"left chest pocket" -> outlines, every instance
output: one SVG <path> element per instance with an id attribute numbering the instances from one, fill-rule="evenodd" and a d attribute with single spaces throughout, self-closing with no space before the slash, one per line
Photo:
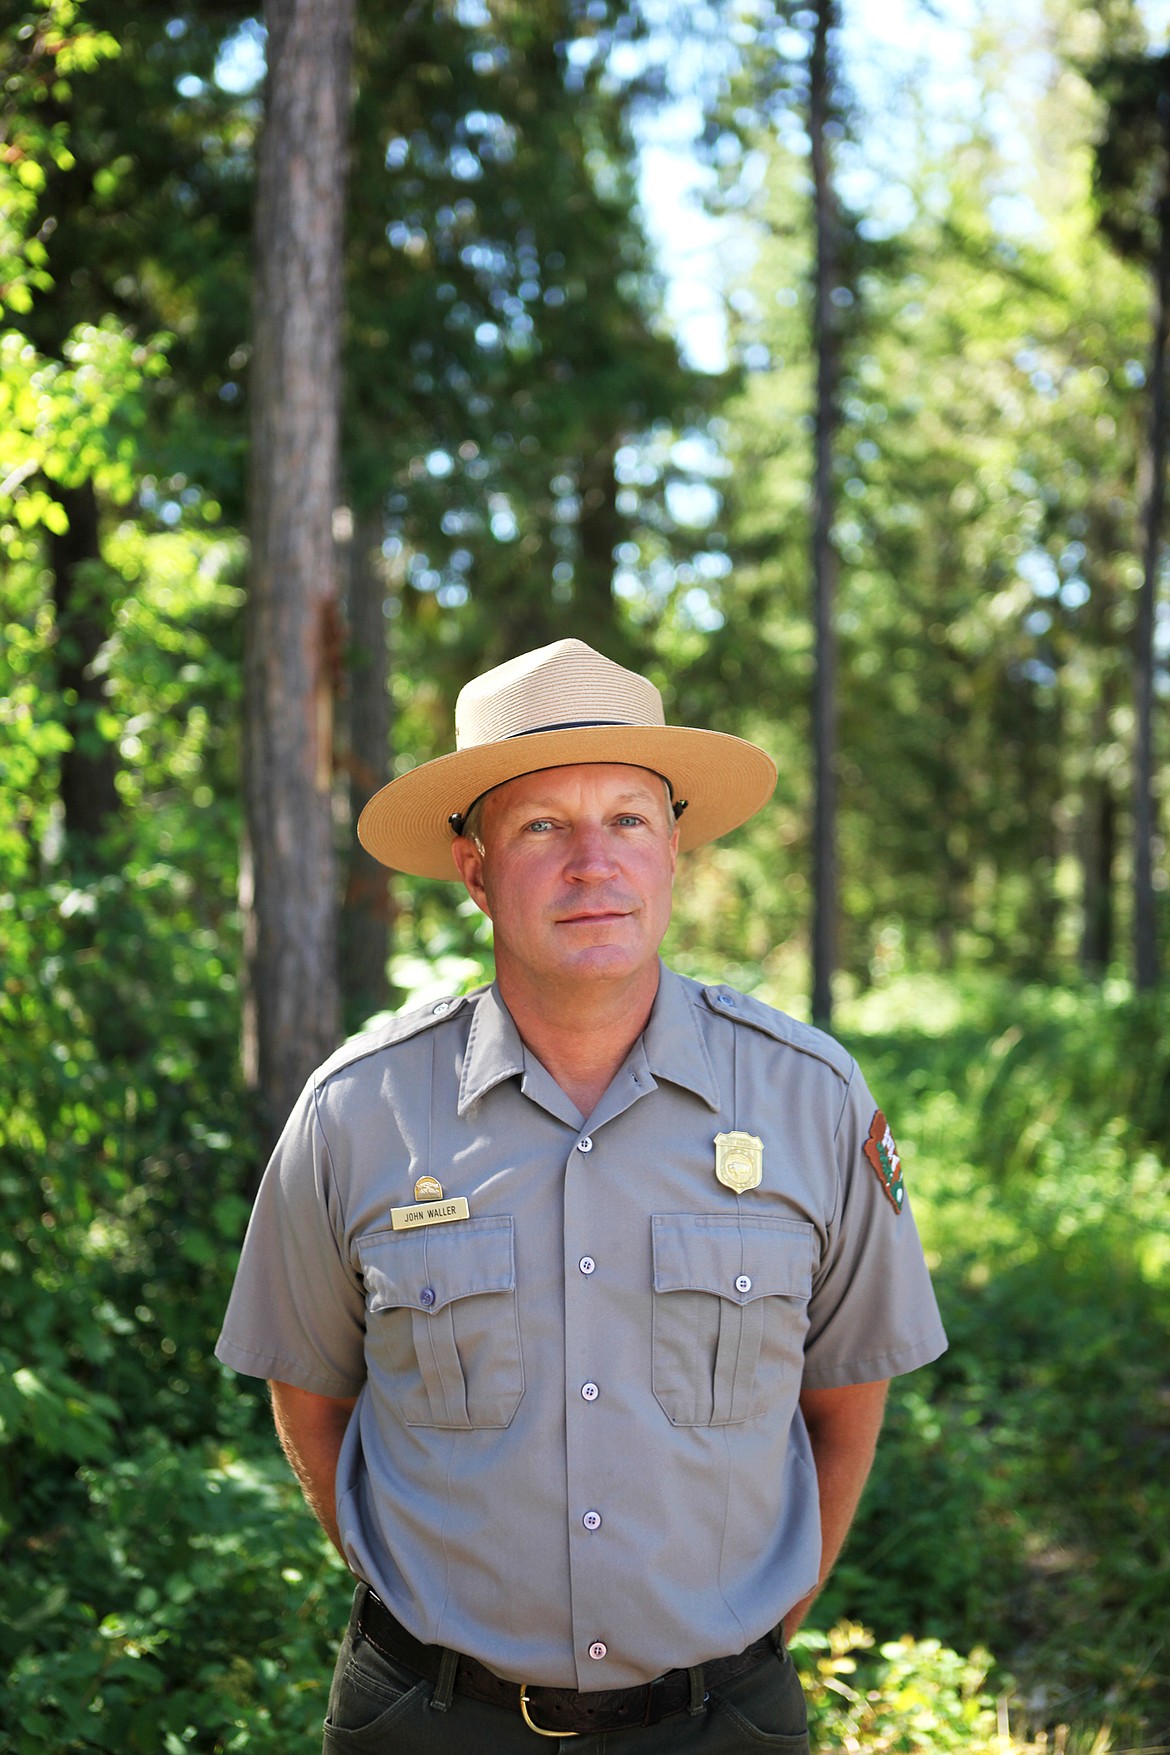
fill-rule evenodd
<path id="1" fill-rule="evenodd" d="M 654 1283 L 652 1354 L 652 1392 L 674 1425 L 720 1426 L 752 1419 L 800 1381 L 814 1258 L 814 1228 L 800 1221 L 761 1216 L 679 1214 L 652 1216 Z"/>
<path id="2" fill-rule="evenodd" d="M 408 1425 L 450 1429 L 501 1428 L 509 1425 L 523 1394 L 524 1382 L 516 1297 L 512 1218 L 506 1216 L 464 1220 L 411 1232 L 379 1231 L 360 1240 L 358 1247 L 366 1289 L 369 1364 L 386 1380 L 388 1392 Z"/>

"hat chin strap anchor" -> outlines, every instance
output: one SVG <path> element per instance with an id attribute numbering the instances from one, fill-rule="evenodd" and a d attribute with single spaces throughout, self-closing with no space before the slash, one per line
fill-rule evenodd
<path id="1" fill-rule="evenodd" d="M 520 1684 L 519 1705 L 520 1713 L 525 1726 L 538 1735 L 548 1738 L 574 1737 L 582 1734 L 578 1732 L 546 1729 L 536 1725 L 529 1714 L 528 1707 L 527 1684 Z"/>

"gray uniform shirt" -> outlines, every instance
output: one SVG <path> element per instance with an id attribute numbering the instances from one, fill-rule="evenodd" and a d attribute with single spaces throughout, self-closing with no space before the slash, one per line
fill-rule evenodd
<path id="1" fill-rule="evenodd" d="M 725 987 L 703 988 L 663 968 L 651 1020 L 592 1114 L 586 1119 L 525 1047 L 495 987 L 413 1013 L 346 1045 L 310 1080 L 281 1137 L 257 1199 L 217 1354 L 228 1366 L 329 1396 L 359 1396 L 338 1463 L 338 1518 L 348 1560 L 418 1638 L 474 1655 L 508 1678 L 585 1690 L 621 1687 L 741 1649 L 776 1623 L 817 1581 L 820 1543 L 816 1475 L 798 1400 L 801 1390 L 877 1380 L 930 1362 L 946 1344 L 908 1202 L 899 1210 L 865 1151 L 877 1109 L 854 1062 L 833 1040 Z M 715 1135 L 735 1129 L 763 1140 L 761 1184 L 739 1195 L 715 1179 Z M 395 1231 L 389 1209 L 410 1204 L 423 1174 L 469 1204 L 467 1219 Z"/>

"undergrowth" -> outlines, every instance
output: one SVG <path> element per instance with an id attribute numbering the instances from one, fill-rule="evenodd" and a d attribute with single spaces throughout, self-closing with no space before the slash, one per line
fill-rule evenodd
<path id="1" fill-rule="evenodd" d="M 1170 1745 L 1170 1194 L 1166 1091 L 1170 1031 L 1165 1012 L 1114 993 L 903 981 L 853 1008 L 839 1026 L 895 1127 L 951 1341 L 943 1360 L 896 1383 L 874 1473 L 846 1552 L 796 1645 L 821 1750 L 1149 1755 Z M 12 941 L 27 961 L 2 994 L 14 1046 L 0 1067 L 0 1706 L 0 1748 L 18 1755 L 202 1755 L 316 1748 L 334 1649 L 348 1609 L 349 1580 L 304 1508 L 273 1442 L 263 1391 L 216 1368 L 209 1355 L 234 1265 L 254 1144 L 247 1105 L 234 1080 L 223 977 L 192 958 L 168 1010 L 167 937 L 156 929 L 164 900 L 185 927 L 185 899 L 138 887 L 86 898 L 91 934 L 134 932 L 139 965 L 116 1014 L 93 1021 L 107 989 L 98 965 L 66 960 L 71 930 L 59 896 L 22 915 Z"/>

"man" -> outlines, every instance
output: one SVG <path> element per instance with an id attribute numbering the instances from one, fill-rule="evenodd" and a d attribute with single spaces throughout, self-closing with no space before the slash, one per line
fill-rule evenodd
<path id="1" fill-rule="evenodd" d="M 576 641 L 562 641 L 488 672 L 459 696 L 456 751 L 396 779 L 368 804 L 358 828 L 365 847 L 389 866 L 437 878 L 454 869 L 494 927 L 497 981 L 485 991 L 422 1008 L 346 1045 L 311 1079 L 280 1140 L 257 1200 L 218 1353 L 231 1367 L 270 1379 L 278 1434 L 316 1514 L 359 1581 L 330 1696 L 324 1750 L 512 1754 L 551 1736 L 578 1750 L 655 1754 L 809 1748 L 800 1687 L 785 1645 L 840 1549 L 870 1467 L 888 1378 L 933 1360 L 946 1346 L 888 1128 L 850 1057 L 831 1039 L 727 988 L 684 981 L 659 962 L 677 854 L 737 827 L 771 795 L 776 769 L 763 751 L 731 736 L 665 725 L 657 689 Z"/>

